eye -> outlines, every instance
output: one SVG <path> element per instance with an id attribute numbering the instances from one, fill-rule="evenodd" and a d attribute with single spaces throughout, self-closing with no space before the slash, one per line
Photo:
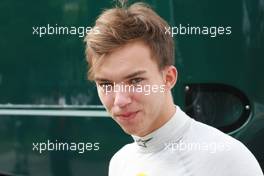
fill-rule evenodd
<path id="1" fill-rule="evenodd" d="M 97 84 L 101 90 L 102 89 L 105 93 L 105 91 L 111 91 L 113 86 L 113 83 L 109 82 L 100 82 L 102 83 L 97 83 Z"/>
<path id="2" fill-rule="evenodd" d="M 141 78 L 134 78 L 130 80 L 130 82 L 129 80 L 130 84 L 135 85 L 143 81 L 145 79 Z"/>
<path id="3" fill-rule="evenodd" d="M 101 82 L 103 83 L 98 83 L 99 86 L 102 87 L 112 86 L 112 83 L 108 82 Z"/>

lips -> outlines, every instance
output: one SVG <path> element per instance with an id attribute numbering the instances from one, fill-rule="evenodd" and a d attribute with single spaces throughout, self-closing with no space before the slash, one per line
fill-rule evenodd
<path id="1" fill-rule="evenodd" d="M 134 118 L 139 111 L 135 111 L 131 112 L 125 112 L 116 114 L 115 116 L 123 120 L 129 120 Z"/>

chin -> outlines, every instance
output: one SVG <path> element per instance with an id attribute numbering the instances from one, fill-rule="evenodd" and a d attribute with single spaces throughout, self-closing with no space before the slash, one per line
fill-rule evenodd
<path id="1" fill-rule="evenodd" d="M 132 129 L 126 129 L 122 128 L 125 133 L 129 135 L 132 135 L 141 137 L 145 136 L 143 133 L 143 132 L 136 128 Z"/>
<path id="2" fill-rule="evenodd" d="M 131 135 L 136 135 L 137 137 L 138 131 L 138 130 L 134 128 L 129 128 L 121 127 L 126 134 Z"/>

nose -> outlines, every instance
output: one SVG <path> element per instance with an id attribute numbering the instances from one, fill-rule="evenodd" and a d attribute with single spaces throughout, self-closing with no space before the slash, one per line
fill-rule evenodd
<path id="1" fill-rule="evenodd" d="M 126 106 L 132 102 L 132 100 L 129 94 L 129 93 L 124 92 L 120 91 L 119 91 L 115 93 L 114 104 L 114 105 L 119 107 L 121 108 Z"/>

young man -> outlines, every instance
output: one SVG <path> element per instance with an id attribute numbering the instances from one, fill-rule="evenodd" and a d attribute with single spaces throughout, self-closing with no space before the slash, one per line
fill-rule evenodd
<path id="1" fill-rule="evenodd" d="M 173 66 L 174 50 L 173 39 L 165 33 L 165 29 L 169 25 L 150 8 L 143 4 L 137 3 L 127 7 L 117 7 L 103 12 L 96 21 L 94 28 L 98 29 L 100 33 L 91 32 L 85 37 L 87 59 L 90 67 L 89 74 L 89 79 L 96 82 L 99 97 L 106 109 L 123 130 L 134 138 L 135 142 L 125 146 L 116 153 L 111 160 L 109 170 L 109 176 L 213 176 L 259 176 L 263 175 L 260 167 L 255 158 L 243 144 L 214 128 L 198 122 L 187 116 L 179 107 L 174 104 L 171 90 L 177 82 L 177 69 Z"/>

